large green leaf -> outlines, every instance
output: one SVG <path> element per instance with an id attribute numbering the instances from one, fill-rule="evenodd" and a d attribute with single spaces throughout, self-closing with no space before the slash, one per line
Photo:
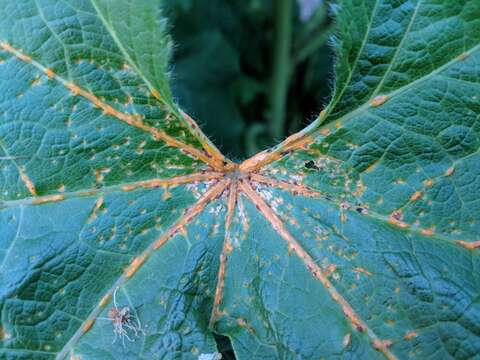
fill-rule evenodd
<path id="1" fill-rule="evenodd" d="M 236 166 L 222 157 L 189 117 L 182 113 L 171 99 L 166 77 L 169 43 L 160 9 L 161 2 L 136 0 L 0 1 L 0 77 L 0 146 L 1 152 L 0 257 L 1 358 L 38 359 L 196 358 L 216 351 L 213 331 L 229 336 L 238 358 L 468 359 L 478 358 L 480 351 L 480 235 L 480 101 L 480 3 L 476 0 L 376 0 L 342 0 L 335 9 L 338 30 L 335 45 L 337 53 L 336 83 L 331 103 L 314 124 L 275 147 Z M 116 338 L 111 311 L 129 309 L 132 324 L 141 329 Z"/>

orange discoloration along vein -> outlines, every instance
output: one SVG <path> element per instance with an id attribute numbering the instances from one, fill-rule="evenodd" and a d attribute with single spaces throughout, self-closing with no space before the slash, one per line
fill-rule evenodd
<path id="1" fill-rule="evenodd" d="M 250 176 L 251 180 L 260 183 L 273 186 L 285 190 L 289 191 L 295 194 L 301 195 L 307 197 L 321 197 L 322 195 L 321 193 L 308 188 L 307 186 L 288 182 L 267 177 L 253 172 Z"/>
<path id="2" fill-rule="evenodd" d="M 364 274 L 368 276 L 372 276 L 372 273 L 365 269 L 360 267 L 357 267 L 352 270 L 355 272 Z"/>
<path id="3" fill-rule="evenodd" d="M 34 198 L 32 202 L 33 205 L 37 205 L 52 202 L 56 202 L 61 201 L 65 199 L 65 196 L 61 194 L 57 194 L 55 195 L 51 195 Z"/>
<path id="4" fill-rule="evenodd" d="M 179 231 L 203 210 L 207 204 L 219 197 L 229 185 L 231 181 L 230 179 L 224 179 L 207 191 L 197 203 L 185 213 L 183 217 L 164 235 L 157 240 L 153 245 L 153 249 L 158 249 L 171 237 L 178 231 Z"/>
<path id="5" fill-rule="evenodd" d="M 295 253 L 305 264 L 314 277 L 319 280 L 328 292 L 333 300 L 339 304 L 342 309 L 344 314 L 354 328 L 361 332 L 365 332 L 372 340 L 372 344 L 377 350 L 381 352 L 390 360 L 397 359 L 388 349 L 388 341 L 381 340 L 367 325 L 358 315 L 346 300 L 335 288 L 323 271 L 320 266 L 316 264 L 314 260 L 304 249 L 301 245 L 288 231 L 280 219 L 270 207 L 250 185 L 244 181 L 240 181 L 239 184 L 240 189 L 252 202 L 281 237 L 287 241 L 289 249 Z"/>
<path id="6" fill-rule="evenodd" d="M 158 187 L 168 187 L 191 183 L 220 179 L 224 176 L 222 173 L 212 172 L 200 172 L 186 175 L 185 175 L 164 179 L 157 178 L 148 180 L 116 185 L 105 187 L 95 188 L 73 192 L 64 192 L 57 194 L 38 196 L 23 199 L 8 201 L 4 203 L 8 206 L 14 206 L 20 203 L 26 205 L 37 205 L 52 202 L 57 202 L 71 198 L 86 197 L 92 196 L 101 193 L 107 193 L 111 191 L 132 191 L 141 188 L 148 189 Z M 99 208 L 103 204 L 97 204 Z"/>
<path id="7" fill-rule="evenodd" d="M 151 188 L 171 186 L 184 184 L 202 181 L 206 181 L 223 178 L 223 173 L 211 172 L 200 173 L 196 173 L 167 179 L 154 179 L 123 185 L 122 188 L 123 191 L 131 191 L 140 188 L 150 189 Z"/>
<path id="8" fill-rule="evenodd" d="M 461 240 L 457 241 L 458 244 L 470 250 L 474 250 L 478 248 L 480 248 L 480 240 L 478 241 L 473 242 L 469 242 Z"/>
<path id="9" fill-rule="evenodd" d="M 22 180 L 27 188 L 31 195 L 36 196 L 37 196 L 36 188 L 31 180 L 26 174 L 24 171 L 20 170 L 20 176 Z"/>
<path id="10" fill-rule="evenodd" d="M 13 55 L 19 59 L 33 65 L 38 69 L 45 73 L 48 77 L 56 80 L 70 90 L 73 95 L 83 97 L 102 110 L 106 115 L 114 117 L 121 121 L 151 134 L 157 140 L 163 141 L 169 146 L 178 148 L 200 160 L 207 164 L 216 170 L 224 170 L 223 161 L 220 163 L 217 159 L 190 145 L 184 143 L 172 137 L 164 132 L 146 124 L 142 121 L 143 115 L 123 113 L 101 100 L 92 93 L 81 88 L 73 83 L 68 81 L 56 74 L 51 70 L 32 59 L 20 51 L 14 48 L 9 44 L 0 40 L 0 47 Z"/>
<path id="11" fill-rule="evenodd" d="M 281 144 L 277 148 L 270 151 L 269 150 L 261 152 L 254 156 L 246 160 L 239 165 L 239 169 L 243 172 L 249 173 L 257 170 L 283 157 L 285 153 L 297 149 L 302 148 L 313 142 L 313 140 L 309 135 L 305 134 L 298 133 L 289 137 Z"/>
<path id="12" fill-rule="evenodd" d="M 163 245 L 183 227 L 193 220 L 208 204 L 218 198 L 225 190 L 230 185 L 231 179 L 223 179 L 213 186 L 191 207 L 187 210 L 180 220 L 175 223 L 169 230 L 140 254 L 132 260 L 132 261 L 126 268 L 120 277 L 107 292 L 101 298 L 98 304 L 83 323 L 58 354 L 58 358 L 63 358 L 80 338 L 83 335 L 91 328 L 99 314 L 109 302 L 116 289 L 126 283 L 141 267 L 145 263 L 152 252 L 158 249 Z"/>
<path id="13" fill-rule="evenodd" d="M 212 160 L 217 164 L 219 168 L 224 168 L 228 170 L 232 170 L 236 165 L 231 161 L 223 156 L 223 155 L 218 149 L 200 130 L 196 122 L 185 112 L 181 111 L 181 114 L 186 121 L 190 126 L 197 136 L 197 138 L 201 143 L 203 148 L 210 156 Z"/>
<path id="14" fill-rule="evenodd" d="M 237 199 L 237 195 L 238 185 L 236 181 L 231 183 L 229 190 L 228 207 L 225 226 L 225 235 L 223 247 L 220 257 L 220 264 L 217 277 L 217 283 L 216 287 L 213 307 L 210 320 L 210 327 L 214 324 L 216 318 L 222 315 L 220 308 L 223 293 L 227 258 L 228 254 L 233 251 L 231 240 L 230 226 L 233 218 Z"/>

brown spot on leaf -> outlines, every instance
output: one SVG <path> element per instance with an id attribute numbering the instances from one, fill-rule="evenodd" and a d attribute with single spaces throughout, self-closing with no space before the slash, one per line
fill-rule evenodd
<path id="1" fill-rule="evenodd" d="M 387 101 L 388 101 L 389 97 L 386 95 L 378 95 L 380 96 L 376 96 L 372 101 L 371 99 L 370 105 L 373 107 L 377 107 L 383 104 Z"/>

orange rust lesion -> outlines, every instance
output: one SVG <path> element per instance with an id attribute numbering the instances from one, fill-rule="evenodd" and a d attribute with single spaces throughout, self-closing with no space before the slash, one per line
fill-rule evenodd
<path id="1" fill-rule="evenodd" d="M 403 338 L 408 341 L 409 340 L 410 340 L 418 336 L 418 333 L 414 331 L 410 331 L 405 334 Z"/>
<path id="2" fill-rule="evenodd" d="M 322 193 L 311 189 L 304 185 L 294 183 L 281 180 L 277 180 L 257 173 L 253 173 L 249 176 L 252 181 L 276 187 L 290 192 L 296 195 L 299 195 L 307 197 L 321 197 Z"/>
<path id="3" fill-rule="evenodd" d="M 37 193 L 36 188 L 33 182 L 23 170 L 20 170 L 20 176 L 23 182 L 32 196 L 37 196 Z"/>
<path id="4" fill-rule="evenodd" d="M 330 277 L 336 270 L 337 269 L 337 265 L 333 264 L 329 264 L 324 272 L 326 277 Z"/>
<path id="5" fill-rule="evenodd" d="M 160 187 L 166 187 L 198 182 L 207 181 L 224 178 L 224 174 L 219 172 L 200 172 L 198 173 L 194 173 L 192 174 L 179 176 L 167 179 L 152 179 L 124 185 L 121 188 L 122 190 L 127 192 L 141 188 L 148 189 Z"/>
<path id="6" fill-rule="evenodd" d="M 411 195 L 410 200 L 411 201 L 413 202 L 418 200 L 422 198 L 423 196 L 423 192 L 421 191 L 417 191 L 415 192 Z"/>
<path id="7" fill-rule="evenodd" d="M 88 225 L 89 224 L 94 221 L 97 217 L 97 213 L 98 211 L 102 206 L 104 202 L 104 197 L 102 196 L 96 200 L 94 207 L 90 216 L 87 220 Z"/>
<path id="8" fill-rule="evenodd" d="M 370 101 L 370 104 L 372 107 L 376 107 L 380 106 L 389 100 L 389 97 L 386 95 L 379 95 L 375 97 L 375 98 Z"/>
<path id="9" fill-rule="evenodd" d="M 422 234 L 426 236 L 430 236 L 434 235 L 435 231 L 435 226 L 431 226 L 433 227 L 425 228 L 424 228 L 420 230 L 421 234 Z"/>
<path id="10" fill-rule="evenodd" d="M 135 258 L 134 259 L 129 266 L 125 269 L 124 274 L 125 278 L 129 279 L 130 278 L 134 275 L 143 264 L 147 258 L 147 254 L 143 253 Z"/>
<path id="11" fill-rule="evenodd" d="M 102 308 L 106 306 L 110 301 L 112 297 L 112 294 L 108 293 L 102 297 L 99 303 L 99 307 Z"/>
<path id="12" fill-rule="evenodd" d="M 326 127 L 325 127 L 320 130 L 320 134 L 324 136 L 328 136 L 330 133 L 330 129 Z"/>
<path id="13" fill-rule="evenodd" d="M 387 350 L 393 343 L 391 340 L 383 340 L 375 339 L 372 343 L 373 347 L 377 350 L 383 352 Z"/>
<path id="14" fill-rule="evenodd" d="M 156 99 L 160 101 L 162 101 L 162 99 L 157 89 L 152 89 L 151 91 L 151 95 Z"/>
<path id="15" fill-rule="evenodd" d="M 71 82 L 67 82 L 65 85 L 71 92 L 75 97 L 81 93 L 81 89 L 73 83 Z"/>
<path id="16" fill-rule="evenodd" d="M 463 240 L 459 240 L 455 242 L 465 248 L 469 250 L 474 250 L 480 248 L 480 240 L 472 242 L 468 242 Z"/>
<path id="17" fill-rule="evenodd" d="M 388 222 L 393 225 L 402 228 L 409 228 L 411 225 L 401 220 L 403 215 L 403 212 L 400 208 L 400 210 L 393 211 L 388 218 Z"/>
<path id="18" fill-rule="evenodd" d="M 246 329 L 250 333 L 254 333 L 254 329 L 244 320 L 246 319 L 241 318 L 237 318 L 237 321 L 236 321 L 238 325 L 239 326 Z"/>
<path id="19" fill-rule="evenodd" d="M 275 161 L 280 159 L 287 153 L 294 150 L 304 148 L 304 149 L 314 141 L 314 138 L 307 134 L 297 133 L 287 138 L 283 143 L 279 145 L 277 149 L 264 151 L 257 154 L 241 163 L 239 166 L 240 171 L 248 173 L 251 173 Z"/>
<path id="20" fill-rule="evenodd" d="M 444 176 L 447 177 L 451 176 L 455 171 L 455 166 L 454 168 L 453 166 L 449 168 L 445 171 Z"/>
<path id="21" fill-rule="evenodd" d="M 365 269 L 361 267 L 357 267 L 352 270 L 357 273 L 361 273 L 368 276 L 372 276 L 372 273 Z"/>
<path id="22" fill-rule="evenodd" d="M 34 205 L 38 205 L 46 203 L 54 202 L 58 202 L 64 200 L 65 198 L 65 196 L 61 194 L 57 194 L 53 195 L 50 195 L 38 197 L 33 199 L 32 204 Z"/>
<path id="23" fill-rule="evenodd" d="M 428 188 L 432 187 L 434 182 L 433 179 L 427 179 L 423 181 L 424 186 Z"/>
<path id="24" fill-rule="evenodd" d="M 375 162 L 373 163 L 367 167 L 364 171 L 365 173 L 369 173 L 373 172 L 373 171 L 376 167 L 378 164 L 378 162 Z"/>
<path id="25" fill-rule="evenodd" d="M 83 324 L 82 329 L 82 333 L 84 334 L 86 333 L 91 329 L 95 322 L 95 319 L 89 319 Z"/>
<path id="26" fill-rule="evenodd" d="M 48 78 L 52 79 L 56 77 L 56 75 L 54 71 L 48 68 L 44 68 L 43 71 Z"/>

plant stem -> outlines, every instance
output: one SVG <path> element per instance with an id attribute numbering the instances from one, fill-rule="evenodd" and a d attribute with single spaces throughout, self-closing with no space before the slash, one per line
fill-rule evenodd
<path id="1" fill-rule="evenodd" d="M 293 0 L 274 0 L 274 38 L 273 61 L 273 70 L 270 97 L 271 113 L 269 130 L 273 140 L 277 141 L 284 137 L 286 100 L 290 79 L 291 70 L 290 67 L 290 60 L 292 28 L 292 4 Z"/>

